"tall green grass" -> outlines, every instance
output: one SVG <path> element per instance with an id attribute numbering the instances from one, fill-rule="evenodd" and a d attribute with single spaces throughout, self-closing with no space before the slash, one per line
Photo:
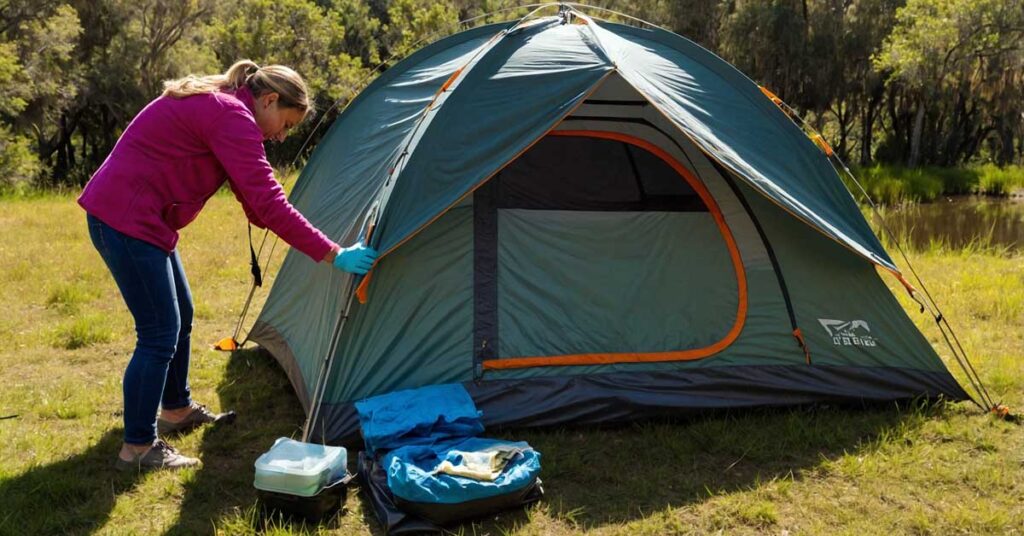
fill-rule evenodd
<path id="1" fill-rule="evenodd" d="M 978 182 L 975 191 L 980 194 L 1002 196 L 1007 195 L 1016 190 L 1024 188 L 1024 166 L 1013 166 L 1001 168 L 993 164 L 986 164 L 975 168 L 977 172 Z"/>
<path id="2" fill-rule="evenodd" d="M 1024 187 L 1024 166 L 1000 167 L 990 164 L 951 168 L 945 167 L 928 167 L 912 168 L 879 164 L 874 166 L 856 168 L 851 171 L 874 201 L 883 204 L 900 204 L 914 202 L 928 202 L 944 196 L 975 194 L 982 195 L 1004 196 Z M 861 197 L 860 189 L 845 176 L 844 180 L 857 199 Z"/>

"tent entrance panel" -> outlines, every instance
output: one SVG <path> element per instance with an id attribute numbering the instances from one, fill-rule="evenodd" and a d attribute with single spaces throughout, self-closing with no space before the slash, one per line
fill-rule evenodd
<path id="1" fill-rule="evenodd" d="M 474 334 L 477 364 L 484 369 L 690 360 L 708 357 L 727 347 L 738 335 L 746 315 L 746 290 L 743 266 L 734 240 L 713 198 L 695 176 L 670 156 L 642 139 L 606 132 L 560 131 L 543 139 L 474 194 Z"/>

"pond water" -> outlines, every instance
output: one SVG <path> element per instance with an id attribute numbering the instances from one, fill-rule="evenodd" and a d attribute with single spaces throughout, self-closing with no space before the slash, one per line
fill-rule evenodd
<path id="1" fill-rule="evenodd" d="M 938 242 L 953 248 L 961 248 L 972 243 L 988 246 L 1003 247 L 1017 251 L 1024 250 L 1024 196 L 1019 195 L 1008 198 L 994 198 L 971 196 L 949 197 L 933 202 L 881 209 L 887 226 L 898 238 L 904 247 L 908 244 L 917 249 L 927 248 L 931 243 Z M 868 218 L 876 229 L 880 229 L 877 217 L 868 213 Z"/>

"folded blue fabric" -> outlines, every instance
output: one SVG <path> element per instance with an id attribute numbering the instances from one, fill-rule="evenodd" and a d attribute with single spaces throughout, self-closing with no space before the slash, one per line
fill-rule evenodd
<path id="1" fill-rule="evenodd" d="M 536 479 L 540 471 L 540 453 L 532 449 L 528 443 L 471 437 L 450 439 L 437 442 L 430 446 L 408 446 L 395 449 L 384 456 L 383 466 L 386 470 L 388 486 L 394 495 L 411 502 L 453 504 L 511 493 L 528 485 Z M 510 460 L 494 481 L 481 480 L 435 472 L 438 465 L 447 458 L 452 451 L 479 452 L 494 448 L 499 445 L 514 448 L 520 452 Z"/>
<path id="2" fill-rule="evenodd" d="M 369 452 L 384 451 L 406 446 L 429 446 L 447 438 L 463 438 L 479 435 L 484 429 L 481 419 L 482 413 L 476 409 L 471 397 L 461 384 L 443 384 L 395 392 L 362 400 L 355 404 L 359 417 L 364 441 Z"/>

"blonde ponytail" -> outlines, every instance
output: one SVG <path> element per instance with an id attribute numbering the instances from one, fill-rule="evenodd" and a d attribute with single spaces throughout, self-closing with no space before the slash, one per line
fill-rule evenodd
<path id="1" fill-rule="evenodd" d="M 252 75 L 260 70 L 259 65 L 252 61 L 247 59 L 236 61 L 222 76 L 224 77 L 224 89 L 236 89 L 245 85 L 248 80 Z"/>
<path id="2" fill-rule="evenodd" d="M 253 96 L 257 98 L 268 92 L 276 92 L 279 96 L 279 102 L 281 106 L 298 109 L 304 113 L 308 113 L 310 108 L 307 86 L 301 76 L 289 67 L 278 65 L 261 67 L 251 60 L 244 59 L 236 62 L 224 74 L 201 76 L 190 75 L 183 78 L 164 82 L 164 96 L 180 99 L 194 95 L 212 93 L 217 91 L 234 90 L 246 85 L 251 91 Z"/>

